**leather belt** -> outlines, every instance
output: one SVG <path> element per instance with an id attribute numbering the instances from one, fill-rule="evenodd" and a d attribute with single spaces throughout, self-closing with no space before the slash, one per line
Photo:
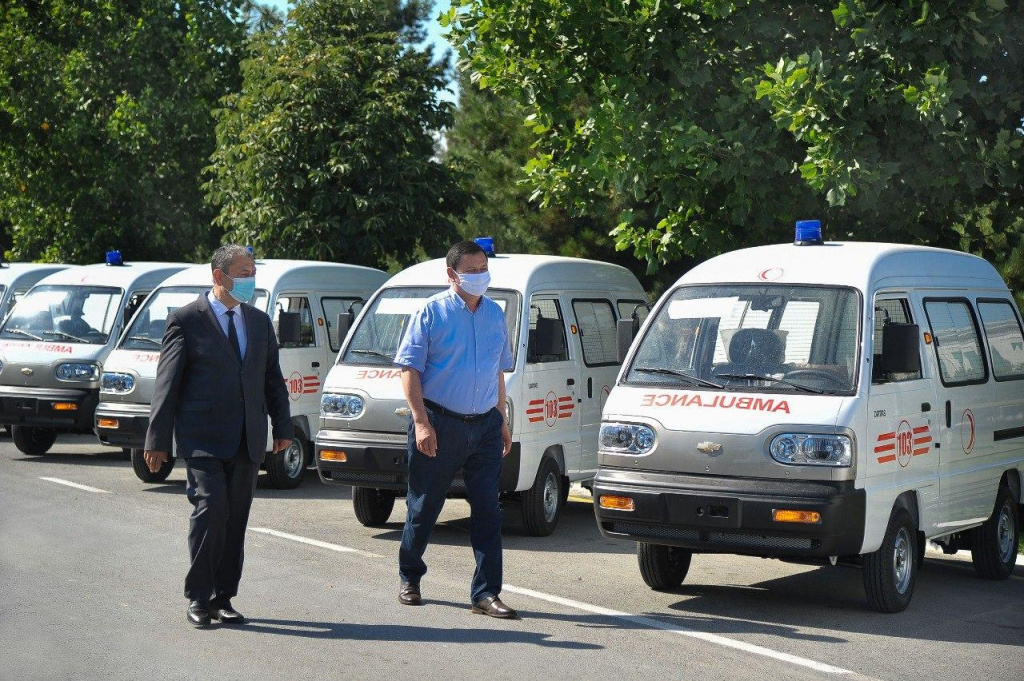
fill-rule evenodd
<path id="1" fill-rule="evenodd" d="M 463 414 L 448 409 L 428 399 L 424 399 L 425 406 L 429 409 L 444 416 L 458 420 L 467 423 L 472 423 L 477 422 L 485 418 L 490 412 L 486 412 L 481 414 Z"/>

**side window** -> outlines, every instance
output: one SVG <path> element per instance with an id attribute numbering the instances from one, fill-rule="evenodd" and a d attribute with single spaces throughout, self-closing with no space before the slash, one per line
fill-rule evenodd
<path id="1" fill-rule="evenodd" d="M 124 322 L 127 323 L 132 317 L 146 299 L 150 293 L 150 291 L 137 291 L 131 295 L 125 307 Z"/>
<path id="2" fill-rule="evenodd" d="M 565 361 L 569 359 L 566 339 L 564 319 L 558 301 L 553 299 L 540 299 L 533 297 L 530 304 L 530 318 L 527 354 L 527 362 L 532 364 Z"/>
<path id="3" fill-rule="evenodd" d="M 357 297 L 326 297 L 321 300 L 330 348 L 336 352 L 340 349 L 342 338 L 338 337 L 337 321 L 339 314 L 352 311 L 353 315 L 357 315 L 366 301 Z"/>
<path id="4" fill-rule="evenodd" d="M 1013 307 L 1008 301 L 978 301 L 978 310 L 985 332 L 994 376 L 998 380 L 1024 379 L 1024 335 L 1022 331 L 1020 321 L 1014 311 Z"/>
<path id="5" fill-rule="evenodd" d="M 280 295 L 274 307 L 273 317 L 275 332 L 278 327 L 279 316 L 281 312 L 298 312 L 300 316 L 300 325 L 301 333 L 299 342 L 282 345 L 283 348 L 316 347 L 313 317 L 308 298 L 304 296 L 290 295 Z"/>
<path id="6" fill-rule="evenodd" d="M 891 299 L 876 299 L 874 309 L 872 376 L 872 383 L 896 382 L 917 379 L 921 378 L 921 372 L 883 374 L 881 370 L 881 361 L 883 349 L 883 329 L 886 324 L 911 324 L 913 320 L 908 299 L 904 298 L 893 298 Z"/>
<path id="7" fill-rule="evenodd" d="M 925 310 L 934 340 L 933 342 L 938 360 L 940 373 L 944 385 L 960 385 L 974 383 L 984 383 L 987 379 L 987 370 L 982 352 L 976 323 L 969 303 L 965 300 L 925 300 Z"/>
<path id="8" fill-rule="evenodd" d="M 580 335 L 584 361 L 587 366 L 596 366 L 613 365 L 617 363 L 616 317 L 611 302 L 606 300 L 574 300 L 572 304 Z"/>
<path id="9" fill-rule="evenodd" d="M 645 301 L 639 300 L 622 300 L 617 302 L 618 315 L 619 319 L 631 319 L 634 312 L 636 313 L 638 319 L 641 324 L 645 321 L 650 311 L 649 305 Z"/>

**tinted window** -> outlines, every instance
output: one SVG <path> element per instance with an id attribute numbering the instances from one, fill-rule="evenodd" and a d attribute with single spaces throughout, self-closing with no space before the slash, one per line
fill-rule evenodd
<path id="1" fill-rule="evenodd" d="M 882 373 L 883 330 L 886 324 L 907 324 L 914 323 L 908 299 L 902 298 L 892 299 L 876 300 L 874 308 L 873 337 L 872 382 L 877 383 L 896 382 L 921 378 L 921 372 L 905 373 Z"/>
<path id="2" fill-rule="evenodd" d="M 565 361 L 569 359 L 566 339 L 564 319 L 558 301 L 553 299 L 540 299 L 535 297 L 531 300 L 530 309 L 530 327 L 528 343 L 527 363 L 544 363 Z M 557 352 L 551 352 L 552 347 L 544 347 L 543 341 L 545 337 L 554 341 L 553 345 L 557 346 Z"/>
<path id="3" fill-rule="evenodd" d="M 572 304 L 578 326 L 585 364 L 589 366 L 617 364 L 616 316 L 610 301 L 575 300 Z"/>
<path id="4" fill-rule="evenodd" d="M 998 380 L 1017 379 L 1024 378 L 1024 334 L 1022 334 L 1021 324 L 1009 302 L 990 302 L 979 302 L 978 309 L 988 342 L 988 347 L 991 358 L 994 376 Z"/>
<path id="5" fill-rule="evenodd" d="M 951 385 L 984 382 L 988 377 L 974 319 L 970 306 L 966 301 L 952 301 L 932 300 L 925 302 L 925 309 L 930 325 L 942 380 L 944 384 Z"/>

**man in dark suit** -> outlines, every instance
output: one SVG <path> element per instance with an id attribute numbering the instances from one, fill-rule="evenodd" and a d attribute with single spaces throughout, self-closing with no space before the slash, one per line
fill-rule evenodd
<path id="1" fill-rule="evenodd" d="M 154 473 L 167 458 L 173 443 L 176 455 L 185 461 L 187 472 L 187 497 L 194 507 L 189 534 L 191 565 L 185 580 L 185 597 L 190 600 L 186 619 L 195 626 L 207 626 L 213 618 L 230 625 L 245 621 L 229 602 L 236 595 L 242 571 L 246 525 L 267 438 L 267 413 L 271 416 L 275 452 L 289 447 L 292 435 L 288 395 L 279 364 L 278 348 L 271 320 L 267 314 L 245 303 L 253 297 L 256 265 L 248 250 L 240 246 L 223 246 L 212 257 L 213 289 L 167 317 L 145 447 L 145 460 Z"/>

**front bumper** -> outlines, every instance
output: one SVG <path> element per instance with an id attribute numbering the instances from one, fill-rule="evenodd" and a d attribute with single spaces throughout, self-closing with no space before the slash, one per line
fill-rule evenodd
<path id="1" fill-rule="evenodd" d="M 855 489 L 852 482 L 827 482 L 754 479 L 658 473 L 600 468 L 594 482 L 595 512 L 600 531 L 606 537 L 682 547 L 701 553 L 728 553 L 772 557 L 821 557 L 857 555 L 863 544 L 866 496 L 863 489 Z M 775 509 L 815 511 L 821 514 L 820 524 L 779 523 L 771 515 Z M 627 496 L 634 500 L 635 510 L 629 511 L 600 508 L 601 495 Z"/>
<path id="2" fill-rule="evenodd" d="M 0 387 L 0 424 L 39 427 L 61 431 L 82 432 L 91 432 L 93 425 L 93 418 L 99 396 L 99 388 L 71 389 L 62 389 Z"/>
<path id="3" fill-rule="evenodd" d="M 316 464 L 321 480 L 325 483 L 398 491 L 404 493 L 407 489 L 408 474 L 406 436 L 376 433 L 369 434 L 321 430 L 315 441 Z M 520 463 L 520 444 L 514 441 L 511 450 L 502 460 L 502 472 L 499 481 L 499 492 L 515 492 L 518 483 Z M 326 449 L 345 451 L 346 462 L 321 460 L 321 452 Z M 452 482 L 451 491 L 453 495 L 465 494 L 465 484 L 460 471 Z"/>
<path id="4" fill-rule="evenodd" d="M 101 443 L 110 446 L 133 449 L 139 449 L 144 448 L 146 434 L 149 422 L 150 405 L 122 403 L 100 402 L 95 411 L 94 430 Z M 101 425 L 102 420 L 106 425 Z M 115 422 L 116 426 L 111 423 Z"/>

